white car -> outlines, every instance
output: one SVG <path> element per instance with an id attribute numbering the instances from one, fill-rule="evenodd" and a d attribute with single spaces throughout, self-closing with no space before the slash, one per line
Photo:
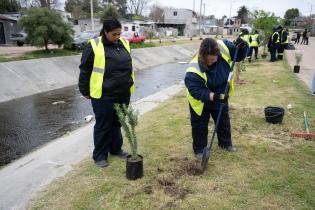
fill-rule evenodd
<path id="1" fill-rule="evenodd" d="M 10 39 L 12 42 L 16 42 L 18 46 L 23 46 L 26 42 L 27 34 L 24 32 L 23 31 L 13 34 L 10 35 Z"/>

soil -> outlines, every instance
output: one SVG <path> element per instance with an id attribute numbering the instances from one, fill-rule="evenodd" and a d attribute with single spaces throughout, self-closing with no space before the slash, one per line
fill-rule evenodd
<path id="1" fill-rule="evenodd" d="M 201 168 L 200 162 L 187 157 L 172 157 L 168 159 L 172 164 L 168 170 L 159 168 L 158 166 L 157 171 L 161 174 L 158 174 L 157 179 L 158 185 L 163 189 L 165 194 L 176 199 L 185 199 L 186 195 L 193 192 L 190 189 L 182 187 L 177 184 L 178 180 L 183 176 L 198 176 L 202 175 L 203 171 Z"/>
<path id="2" fill-rule="evenodd" d="M 144 187 L 144 192 L 147 194 L 152 194 L 153 190 L 151 185 L 148 185 Z"/>

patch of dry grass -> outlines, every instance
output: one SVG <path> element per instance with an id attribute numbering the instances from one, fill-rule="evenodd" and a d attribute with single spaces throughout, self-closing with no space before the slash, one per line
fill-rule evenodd
<path id="1" fill-rule="evenodd" d="M 183 92 L 158 108 L 142 117 L 137 130 L 140 148 L 138 152 L 144 156 L 144 178 L 134 181 L 128 181 L 125 177 L 125 160 L 117 158 L 110 158 L 110 167 L 103 169 L 96 168 L 92 160 L 88 159 L 75 166 L 75 170 L 53 183 L 29 204 L 29 209 L 312 209 L 315 205 L 315 178 L 314 174 L 315 164 L 315 142 L 290 137 L 289 132 L 294 131 L 303 131 L 303 110 L 307 110 L 309 114 L 311 129 L 314 133 L 315 125 L 315 111 L 314 100 L 308 96 L 304 86 L 300 84 L 285 63 L 271 64 L 259 61 L 259 65 L 252 64 L 248 66 L 247 71 L 242 73 L 242 78 L 253 82 L 242 85 L 236 87 L 235 95 L 231 99 L 231 113 L 233 141 L 238 148 L 238 152 L 233 154 L 225 152 L 214 145 L 209 162 L 208 170 L 204 173 L 200 173 L 199 163 L 194 160 L 191 147 L 191 132 L 187 100 Z M 270 105 L 286 107 L 289 102 L 293 107 L 290 112 L 286 111 L 283 123 L 278 125 L 267 124 L 264 119 L 263 108 Z M 211 134 L 213 122 L 208 126 Z"/>

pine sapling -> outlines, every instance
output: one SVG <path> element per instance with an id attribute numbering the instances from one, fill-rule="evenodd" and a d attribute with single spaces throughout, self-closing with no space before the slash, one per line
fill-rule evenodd
<path id="1" fill-rule="evenodd" d="M 300 65 L 298 64 L 301 62 L 303 54 L 302 56 L 302 53 L 295 53 L 295 57 L 296 65 Z"/>
<path id="2" fill-rule="evenodd" d="M 130 145 L 131 151 L 131 159 L 136 160 L 137 158 L 137 147 L 138 149 L 137 141 L 137 137 L 135 132 L 135 128 L 138 123 L 138 111 L 137 111 L 131 106 L 127 107 L 126 103 L 122 105 L 118 104 L 114 104 L 114 108 L 116 111 L 118 118 L 119 122 L 121 123 L 122 127 L 125 132 L 127 138 Z"/>

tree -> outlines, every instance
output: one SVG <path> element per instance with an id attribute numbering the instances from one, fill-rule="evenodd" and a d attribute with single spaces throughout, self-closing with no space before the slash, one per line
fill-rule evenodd
<path id="1" fill-rule="evenodd" d="M 83 12 L 81 4 L 82 4 L 82 0 L 67 0 L 65 3 L 65 11 L 70 12 L 73 19 L 78 19 L 86 14 Z"/>
<path id="2" fill-rule="evenodd" d="M 105 18 L 112 16 L 110 17 L 114 17 L 118 18 L 119 17 L 119 13 L 115 6 L 114 6 L 110 4 L 102 11 L 100 18 L 100 22 L 103 23 L 104 19 L 107 19 Z"/>
<path id="3" fill-rule="evenodd" d="M 20 7 L 21 7 L 19 2 L 16 0 L 1 0 L 0 9 L 0 13 L 15 12 L 19 11 Z"/>
<path id="4" fill-rule="evenodd" d="M 126 15 L 127 9 L 127 0 L 100 0 L 100 4 L 104 7 L 105 7 L 110 4 L 114 6 L 115 6 L 118 11 L 119 15 L 124 17 Z"/>
<path id="5" fill-rule="evenodd" d="M 87 13 L 90 14 L 91 10 L 91 7 L 90 0 L 82 0 L 81 7 L 82 5 L 82 10 Z M 98 0 L 93 0 L 93 12 L 97 12 L 100 11 L 99 3 Z"/>
<path id="6" fill-rule="evenodd" d="M 263 38 L 264 51 L 265 53 L 265 47 L 268 41 L 268 40 L 272 33 L 272 28 L 278 24 L 277 19 L 277 18 L 274 14 L 274 13 L 267 12 L 263 10 L 255 10 L 252 15 L 253 15 L 254 18 L 253 23 L 254 29 L 258 30 L 259 31 Z"/>
<path id="7" fill-rule="evenodd" d="M 249 11 L 246 6 L 241 6 L 238 11 L 237 14 L 238 12 L 237 18 L 241 19 L 241 23 L 244 24 L 250 22 L 248 21 L 249 19 L 248 14 L 249 16 Z"/>
<path id="8" fill-rule="evenodd" d="M 164 22 L 164 11 L 163 7 L 159 6 L 161 5 L 155 4 L 153 6 L 152 4 L 150 11 L 149 16 L 153 21 L 158 22 Z"/>
<path id="9" fill-rule="evenodd" d="M 63 21 L 62 17 L 55 11 L 50 10 L 47 8 L 33 8 L 28 11 L 26 16 L 24 16 L 19 20 L 19 24 L 23 27 L 25 31 L 28 35 L 27 39 L 30 44 L 34 46 L 40 47 L 44 46 L 47 51 L 48 49 L 48 43 L 57 44 L 59 47 L 63 45 L 70 46 L 72 41 L 72 36 L 74 32 L 71 25 Z"/>
<path id="10" fill-rule="evenodd" d="M 297 17 L 299 17 L 299 9 L 295 8 L 291 8 L 293 9 L 288 9 L 285 13 L 284 18 L 288 20 L 291 20 Z"/>
<path id="11" fill-rule="evenodd" d="M 142 14 L 144 10 L 148 5 L 151 0 L 128 0 L 127 5 L 128 9 L 130 13 L 136 16 L 142 16 Z"/>
<path id="12" fill-rule="evenodd" d="M 19 0 L 22 6 L 26 8 L 30 8 L 37 7 L 47 8 L 50 9 L 59 7 L 61 5 L 61 1 L 64 1 L 62 0 Z"/>
<path id="13" fill-rule="evenodd" d="M 299 17 L 299 10 L 296 8 L 291 8 L 293 9 L 288 9 L 285 14 L 284 16 L 285 22 L 284 20 L 285 25 L 289 26 L 290 25 L 291 25 L 292 20 L 296 18 L 297 17 Z"/>

